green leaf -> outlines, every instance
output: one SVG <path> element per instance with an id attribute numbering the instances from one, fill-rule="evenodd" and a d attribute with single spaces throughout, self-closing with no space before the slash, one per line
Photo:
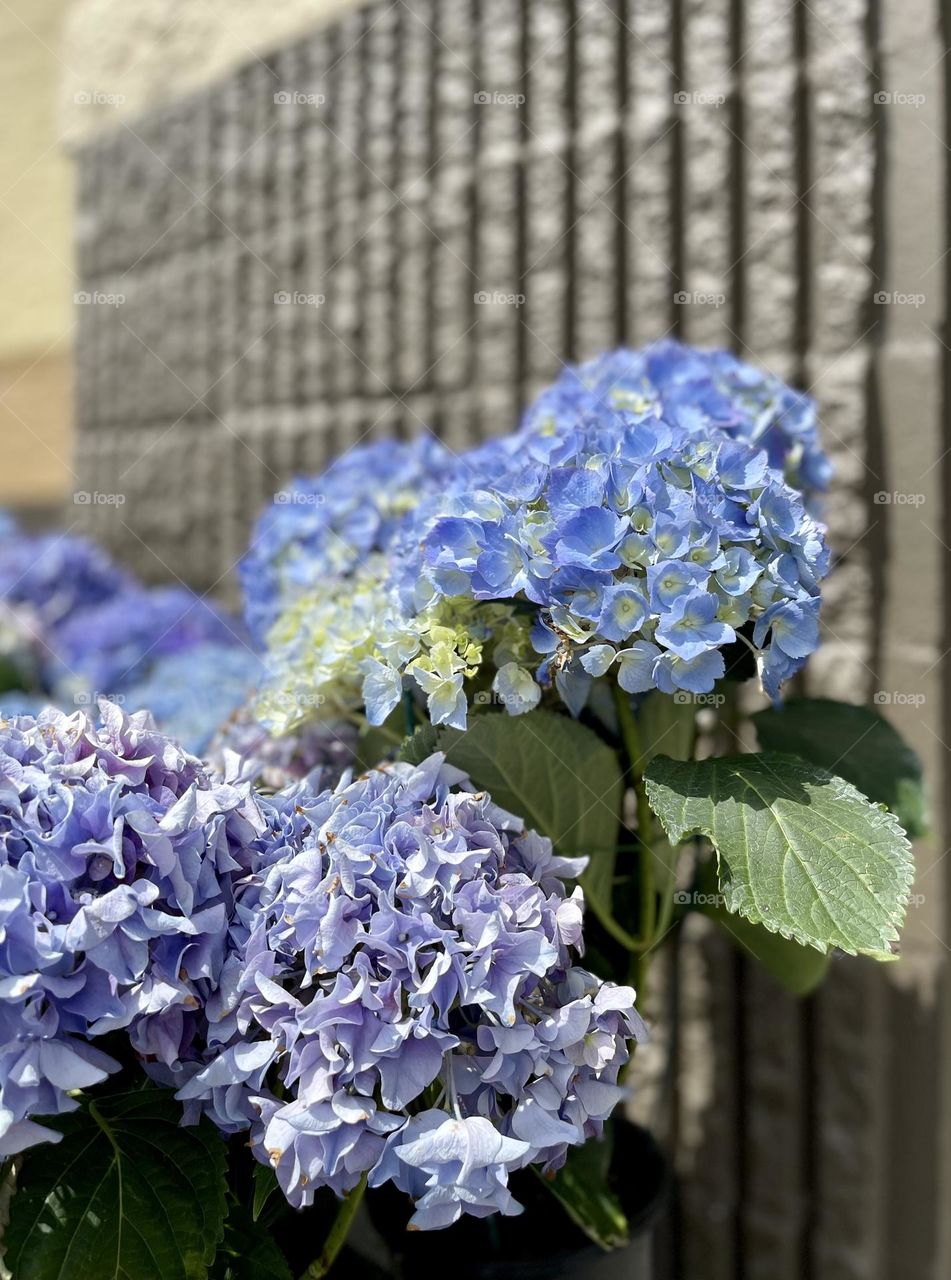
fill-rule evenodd
<path id="1" fill-rule="evenodd" d="M 476 785 L 488 791 L 496 803 L 523 818 L 527 826 L 548 835 L 563 855 L 615 849 L 622 791 L 620 768 L 614 751 L 591 730 L 568 716 L 542 709 L 515 718 L 501 712 L 475 715 L 467 731 L 422 729 L 410 741 L 414 756 L 404 753 L 404 758 L 423 759 L 430 749 L 445 751 L 448 761 L 467 773 Z"/>
<path id="2" fill-rule="evenodd" d="M 280 1189 L 273 1169 L 269 1166 L 256 1163 L 253 1172 L 253 1188 L 252 1221 L 257 1222 L 261 1215 L 268 1200 L 274 1192 Z"/>
<path id="3" fill-rule="evenodd" d="M 636 720 L 645 766 L 651 759 L 660 754 L 676 759 L 685 760 L 692 756 L 696 734 L 696 709 L 691 696 L 669 695 L 656 690 L 648 694 L 636 711 Z"/>
<path id="4" fill-rule="evenodd" d="M 438 745 L 440 731 L 430 724 L 426 723 L 418 727 L 413 734 L 404 740 L 399 753 L 399 758 L 403 761 L 415 765 L 419 765 L 435 751 L 441 749 Z M 445 733 L 456 732 L 447 729 Z"/>
<path id="5" fill-rule="evenodd" d="M 226 1145 L 207 1119 L 188 1129 L 180 1126 L 181 1108 L 170 1093 L 151 1088 L 102 1098 L 71 1114 L 43 1122 L 64 1134 L 61 1143 L 38 1146 L 27 1153 L 11 1205 L 10 1220 L 5 1235 L 6 1263 L 17 1280 L 205 1280 L 222 1235 L 225 1210 Z"/>
<path id="6" fill-rule="evenodd" d="M 716 923 L 731 940 L 740 952 L 753 958 L 789 993 L 799 997 L 807 995 L 821 983 L 828 970 L 830 958 L 828 954 L 783 937 L 726 910 L 718 890 L 716 864 L 711 860 L 704 865 L 698 878 L 697 896 L 694 900 L 697 909 Z"/>
<path id="7" fill-rule="evenodd" d="M 801 699 L 787 702 L 782 708 L 765 710 L 752 716 L 763 750 L 791 752 L 844 778 L 871 800 L 883 804 L 896 815 L 909 836 L 920 837 L 927 832 L 927 807 L 922 765 L 917 756 L 891 724 L 872 708 L 823 699 Z"/>
<path id="8" fill-rule="evenodd" d="M 25 684 L 22 673 L 12 658 L 0 654 L 0 693 L 24 690 Z"/>
<path id="9" fill-rule="evenodd" d="M 256 1222 L 242 1205 L 232 1201 L 225 1226 L 224 1238 L 218 1251 L 212 1275 L 214 1280 L 294 1280 L 288 1263 L 273 1237 L 261 1224 Z"/>
<path id="10" fill-rule="evenodd" d="M 793 756 L 763 754 L 678 762 L 660 756 L 650 764 L 646 776 L 648 799 L 672 841 L 697 832 L 711 839 L 718 856 L 719 884 L 727 910 L 823 953 L 830 946 L 883 959 L 892 958 L 890 944 L 897 939 L 914 870 L 908 841 L 891 812 L 866 800 L 851 784 Z"/>
<path id="11" fill-rule="evenodd" d="M 548 836 L 561 854 L 568 856 L 586 855 L 591 859 L 581 881 L 591 908 L 624 946 L 635 941 L 611 916 L 610 907 L 616 864 L 616 848 L 623 788 L 621 770 L 614 750 L 590 729 L 567 716 L 548 710 L 537 710 L 515 718 L 503 713 L 485 713 L 474 716 L 467 731 L 421 727 L 404 746 L 401 758 L 417 764 L 437 749 L 445 752 L 449 762 L 466 772 L 476 786 L 487 791 L 496 803 L 524 819 L 526 826 Z"/>
<path id="12" fill-rule="evenodd" d="M 629 1240 L 629 1226 L 622 1207 L 608 1184 L 612 1145 L 608 1137 L 601 1140 L 590 1140 L 579 1147 L 570 1147 L 564 1166 L 550 1178 L 540 1175 L 544 1183 L 557 1198 L 573 1221 L 596 1243 L 605 1250 L 623 1247 Z"/>

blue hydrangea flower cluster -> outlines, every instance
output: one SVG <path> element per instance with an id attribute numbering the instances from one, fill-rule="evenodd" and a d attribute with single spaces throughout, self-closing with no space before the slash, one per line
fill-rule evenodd
<path id="1" fill-rule="evenodd" d="M 415 1200 L 415 1228 L 445 1227 L 461 1215 L 519 1212 L 508 1186 L 510 1171 L 533 1163 L 556 1169 L 572 1146 L 596 1135 L 625 1092 L 617 1083 L 629 1039 L 643 1034 L 631 989 L 600 982 L 575 962 L 582 942 L 582 890 L 567 893 L 562 877 L 578 875 L 585 861 L 554 857 L 550 844 L 480 794 L 457 788 L 466 780 L 437 754 L 419 766 L 395 765 L 311 797 L 299 792 L 276 798 L 267 835 L 258 842 L 259 866 L 238 897 L 232 925 L 232 951 L 219 990 L 209 999 L 206 1062 L 182 1060 L 180 1097 L 193 1109 L 204 1108 L 226 1133 L 248 1128 L 256 1159 L 271 1166 L 292 1205 L 307 1205 L 320 1186 L 345 1194 L 367 1172 L 371 1186 L 391 1180 Z"/>
<path id="2" fill-rule="evenodd" d="M 431 722 L 465 728 L 471 694 L 491 681 L 492 694 L 512 715 L 528 711 L 553 687 L 574 714 L 583 709 L 594 680 L 610 673 L 626 692 L 708 693 L 725 673 L 724 649 L 740 640 L 755 652 L 764 688 L 772 698 L 818 644 L 819 584 L 830 564 L 823 529 L 779 468 L 813 491 L 827 476 L 810 401 L 723 352 L 703 353 L 666 341 L 639 352 L 616 352 L 566 374 L 533 406 L 520 430 L 457 458 L 436 484 L 419 484 L 415 506 L 390 528 L 387 546 L 351 572 L 298 595 L 271 628 L 269 664 L 275 676 L 261 703 L 263 716 L 280 729 L 307 717 L 300 709 L 308 692 L 344 713 L 361 700 L 372 723 L 382 723 L 408 692 L 425 700 Z"/>
<path id="3" fill-rule="evenodd" d="M 618 349 L 576 367 L 567 367 L 552 386 L 542 393 L 526 414 L 521 431 L 528 434 L 557 432 L 591 415 L 655 413 L 665 421 L 704 436 L 717 429 L 766 451 L 770 464 L 809 499 L 827 488 L 832 468 L 820 442 L 815 402 L 809 395 L 793 390 L 775 375 L 744 362 L 725 350 L 700 350 L 668 338 L 638 350 Z"/>
<path id="4" fill-rule="evenodd" d="M 188 752 L 204 757 L 216 733 L 249 698 L 262 681 L 265 669 L 259 656 L 241 644 L 207 642 L 195 643 L 179 652 L 165 654 L 152 664 L 144 678 L 124 688 L 121 701 L 126 711 L 149 710 L 160 731 L 178 740 Z"/>
<path id="5" fill-rule="evenodd" d="M 699 437 L 650 414 L 591 418 L 551 436 L 512 438 L 485 446 L 467 459 L 475 480 L 422 509 L 394 560 L 393 580 L 402 615 L 365 662 L 364 696 L 371 721 L 381 721 L 397 703 L 406 675 L 426 694 L 432 722 L 466 727 L 466 682 L 478 669 L 472 644 L 485 642 L 464 623 L 475 602 L 511 602 L 531 610 L 531 646 L 542 660 L 534 669 L 507 644 L 495 657 L 494 692 L 513 715 L 531 708 L 552 684 L 575 714 L 584 706 L 592 680 L 613 670 L 622 689 L 634 694 L 650 690 L 708 692 L 725 672 L 723 649 L 743 636 L 757 653 L 763 685 L 772 697 L 818 644 L 819 583 L 829 565 L 822 527 L 806 512 L 802 498 L 769 465 L 765 452 L 721 435 Z M 420 642 L 406 659 L 408 623 L 439 605 L 451 615 L 463 601 L 462 625 L 426 650 Z M 402 641 L 401 663 L 386 656 L 393 634 Z"/>
<path id="6" fill-rule="evenodd" d="M 233 900 L 233 881 L 249 871 L 252 845 L 265 823 L 248 787 L 212 786 L 200 763 L 156 731 L 146 713 L 127 717 L 118 706 L 103 701 L 101 725 L 81 711 L 69 717 L 55 711 L 0 722 L 0 1154 L 8 1155 L 58 1135 L 32 1119 L 72 1110 L 77 1105 L 69 1093 L 99 1082 L 118 1065 L 88 1041 L 106 1032 L 125 1028 L 137 1052 L 160 1063 L 179 1062 L 196 1031 L 204 988 L 218 981 Z"/>
<path id="7" fill-rule="evenodd" d="M 0 532 L 0 601 L 5 608 L 18 608 L 32 614 L 43 633 L 83 609 L 106 601 L 119 591 L 131 585 L 131 578 L 114 564 L 108 555 L 91 541 L 74 535 L 49 533 L 32 535 L 8 528 Z"/>
<path id="8" fill-rule="evenodd" d="M 21 689 L 10 689 L 0 694 L 0 719 L 11 719 L 17 716 L 37 716 L 52 706 L 47 696 L 27 692 Z"/>
<path id="9" fill-rule="evenodd" d="M 87 689 L 111 695 L 144 678 L 154 665 L 170 655 L 181 654 L 203 644 L 246 650 L 242 636 L 243 629 L 214 605 L 181 586 L 147 587 L 134 583 L 97 604 L 72 613 L 55 631 L 55 655 L 50 676 L 54 687 L 61 696 Z"/>
<path id="10" fill-rule="evenodd" d="M 0 528 L 0 652 L 11 662 L 23 684 L 49 686 L 51 668 L 56 665 L 57 629 L 85 609 L 97 606 L 131 585 L 131 579 L 99 548 L 87 539 L 67 534 L 27 534 L 19 531 L 8 517 Z"/>
<path id="11" fill-rule="evenodd" d="M 256 640 L 262 644 L 280 613 L 298 598 L 322 587 L 329 578 L 349 575 L 374 552 L 386 550 L 407 514 L 413 510 L 422 495 L 433 490 L 451 470 L 452 456 L 428 434 L 412 442 L 385 440 L 355 447 L 331 463 L 327 470 L 315 478 L 299 477 L 266 508 L 253 531 L 250 547 L 239 566 L 247 623 Z"/>
<path id="12" fill-rule="evenodd" d="M 89 541 L 67 535 L 25 536 L 8 521 L 0 527 L 0 679 L 25 691 L 3 695 L 2 711 L 31 711 L 41 704 L 69 708 L 93 706 L 102 694 L 129 707 L 150 707 L 160 728 L 179 737 L 190 751 L 202 752 L 217 728 L 262 681 L 261 660 L 248 645 L 244 624 L 190 590 L 180 586 L 146 587 L 116 567 L 106 554 Z"/>

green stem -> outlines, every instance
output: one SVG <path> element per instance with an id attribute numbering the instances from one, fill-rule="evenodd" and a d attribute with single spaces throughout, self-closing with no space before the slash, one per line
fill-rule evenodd
<path id="1" fill-rule="evenodd" d="M 368 1175 L 364 1173 L 357 1185 L 345 1197 L 338 1211 L 322 1251 L 318 1258 L 302 1274 L 299 1280 L 319 1280 L 327 1274 L 345 1242 L 366 1189 Z"/>
<path id="2" fill-rule="evenodd" d="M 403 704 L 404 718 L 407 736 L 412 737 L 415 731 L 415 717 L 412 693 L 407 689 L 403 694 Z"/>
<path id="3" fill-rule="evenodd" d="M 653 836 L 653 816 L 648 799 L 643 775 L 647 761 L 642 747 L 639 730 L 628 695 L 616 684 L 615 695 L 621 733 L 627 755 L 636 797 L 637 819 L 637 832 L 641 848 L 639 869 L 640 885 L 639 899 L 640 903 L 639 935 L 643 945 L 635 964 L 635 985 L 641 1000 L 649 962 L 648 953 L 657 935 L 657 901 L 652 850 Z"/>
<path id="4" fill-rule="evenodd" d="M 406 737 L 389 728 L 385 724 L 370 726 L 365 716 L 355 713 L 351 714 L 342 714 L 340 718 L 360 731 L 369 728 L 378 733 L 396 745 L 401 745 Z"/>

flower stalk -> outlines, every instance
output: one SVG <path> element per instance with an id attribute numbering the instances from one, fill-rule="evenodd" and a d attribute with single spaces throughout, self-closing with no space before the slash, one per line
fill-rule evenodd
<path id="1" fill-rule="evenodd" d="M 343 1199 L 321 1253 L 301 1275 L 300 1280 L 321 1280 L 330 1270 L 346 1240 L 366 1190 L 368 1174 L 364 1173 L 357 1184 Z"/>

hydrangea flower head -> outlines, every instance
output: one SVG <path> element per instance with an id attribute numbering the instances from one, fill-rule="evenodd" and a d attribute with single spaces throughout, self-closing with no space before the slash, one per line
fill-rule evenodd
<path id="1" fill-rule="evenodd" d="M 643 415 L 648 412 L 703 436 L 718 430 L 766 451 L 770 465 L 809 498 L 827 488 L 832 468 L 821 446 L 814 399 L 794 390 L 775 375 L 747 363 L 725 350 L 701 350 L 668 338 L 638 350 L 618 349 L 576 367 L 568 367 L 526 412 L 521 434 L 549 433 L 572 428 L 585 416 L 610 413 Z"/>
<path id="2" fill-rule="evenodd" d="M 59 628 L 81 611 L 101 604 L 116 592 L 130 587 L 131 579 L 93 542 L 68 534 L 27 534 L 7 526 L 0 534 L 0 660 L 6 659 L 22 684 L 34 686 L 45 682 L 51 669 L 58 666 Z"/>
<path id="3" fill-rule="evenodd" d="M 136 1051 L 159 1062 L 177 1062 L 194 1033 L 202 984 L 217 980 L 233 896 L 232 879 L 249 867 L 250 844 L 264 824 L 247 788 L 212 786 L 199 762 L 155 730 L 146 713 L 127 717 L 118 706 L 103 701 L 101 725 L 81 710 L 70 717 L 53 710 L 0 722 L 0 1153 L 10 1155 L 37 1141 L 58 1139 L 32 1119 L 74 1109 L 70 1091 L 100 1082 L 117 1065 L 87 1041 L 109 1030 L 126 1028 Z"/>
<path id="4" fill-rule="evenodd" d="M 262 682 L 265 670 L 261 657 L 242 643 L 202 642 L 182 651 L 164 654 L 151 667 L 145 678 L 125 688 L 121 696 L 122 704 L 127 711 L 149 710 L 160 731 L 176 739 L 189 752 L 203 757 L 216 734 Z"/>
<path id="5" fill-rule="evenodd" d="M 5 690 L 0 696 L 0 720 L 9 720 L 19 716 L 28 716 L 37 717 L 44 711 L 51 708 L 57 710 L 63 710 L 45 694 L 39 694 L 19 689 Z"/>
<path id="6" fill-rule="evenodd" d="M 15 533 L 0 538 L 0 604 L 7 607 L 19 606 L 31 610 L 44 631 L 83 608 L 106 601 L 117 591 L 131 583 L 131 579 L 94 543 L 84 538 L 68 534 L 50 534 L 32 535 Z"/>
<path id="7" fill-rule="evenodd" d="M 730 356 L 663 342 L 638 352 L 618 351 L 565 374 L 531 409 L 521 429 L 454 460 L 435 486 L 420 485 L 413 507 L 392 525 L 386 548 L 363 560 L 349 576 L 327 579 L 284 609 L 269 634 L 270 685 L 262 701 L 262 714 L 279 731 L 307 717 L 307 697 L 318 697 L 348 715 L 362 703 L 372 724 L 381 724 L 405 696 L 424 700 L 431 722 L 465 729 L 473 692 L 500 701 L 512 715 L 527 712 L 552 688 L 576 715 L 586 704 L 592 681 L 609 674 L 632 696 L 648 691 L 708 693 L 725 673 L 724 650 L 739 638 L 755 651 L 763 686 L 772 698 L 816 646 L 819 583 L 829 568 L 823 529 L 781 469 L 812 491 L 827 475 L 810 401 Z"/>
<path id="8" fill-rule="evenodd" d="M 414 508 L 422 494 L 433 490 L 451 467 L 451 455 L 428 434 L 413 442 L 384 440 L 356 447 L 339 457 L 318 477 L 296 479 L 260 516 L 252 536 L 250 548 L 239 566 L 248 626 L 260 643 L 281 613 L 299 597 L 320 589 L 329 577 L 349 576 L 372 553 L 386 550 L 407 513 Z"/>
<path id="9" fill-rule="evenodd" d="M 224 720 L 208 747 L 205 757 L 211 767 L 228 780 L 240 779 L 250 781 L 259 789 L 273 793 L 307 779 L 309 784 L 318 788 L 335 785 L 347 769 L 353 767 L 359 745 L 357 728 L 352 722 L 319 720 L 308 722 L 283 734 L 275 735 L 258 719 L 256 708 L 250 703 L 245 703 Z"/>
<path id="10" fill-rule="evenodd" d="M 398 703 L 407 682 L 426 697 L 431 721 L 465 728 L 469 690 L 485 664 L 493 673 L 493 693 L 513 715 L 527 711 L 552 687 L 575 714 L 585 703 L 592 680 L 613 671 L 622 689 L 634 694 L 650 690 L 708 692 L 725 672 L 723 650 L 741 635 L 757 652 L 764 686 L 772 697 L 817 645 L 818 583 L 829 567 L 823 529 L 806 511 L 802 498 L 771 468 L 764 452 L 719 432 L 700 437 L 652 414 L 595 414 L 555 434 L 496 440 L 462 459 L 456 484 L 421 506 L 390 557 L 388 592 L 374 591 L 374 611 L 361 633 L 362 692 L 371 722 L 380 722 Z M 333 630 L 332 610 L 323 624 Z"/>
<path id="11" fill-rule="evenodd" d="M 55 631 L 55 661 L 49 675 L 52 685 L 63 697 L 90 690 L 116 694 L 147 675 L 151 666 L 169 655 L 183 653 L 203 643 L 240 648 L 242 628 L 209 601 L 181 586 L 148 587 L 132 583 L 98 603 L 71 613 Z"/>
<path id="12" fill-rule="evenodd" d="M 343 1195 L 367 1172 L 371 1186 L 390 1180 L 416 1200 L 414 1227 L 440 1228 L 465 1213 L 519 1212 L 508 1188 L 509 1172 L 532 1163 L 555 1169 L 570 1147 L 596 1135 L 623 1094 L 616 1077 L 628 1055 L 626 1040 L 642 1032 L 631 989 L 600 982 L 576 963 L 582 940 L 582 890 L 568 893 L 561 877 L 578 875 L 585 861 L 556 858 L 550 844 L 480 794 L 464 788 L 465 779 L 438 754 L 417 767 L 399 763 L 313 796 L 276 797 L 269 836 L 259 841 L 259 869 L 240 897 L 235 918 L 241 921 L 225 994 L 209 1003 L 208 1062 L 198 1069 L 185 1063 L 181 1099 L 204 1107 L 226 1132 L 250 1127 L 252 1152 L 272 1167 L 291 1204 L 307 1204 L 322 1185 Z"/>

